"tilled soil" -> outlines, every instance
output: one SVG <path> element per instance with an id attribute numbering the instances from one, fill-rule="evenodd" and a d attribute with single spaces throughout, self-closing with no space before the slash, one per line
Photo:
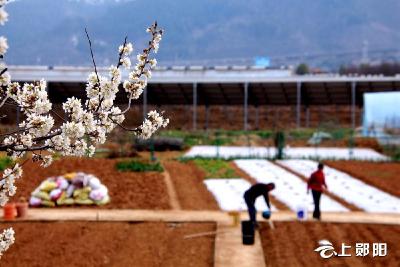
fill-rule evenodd
<path id="1" fill-rule="evenodd" d="M 182 209 L 191 210 L 219 210 L 218 205 L 211 193 L 207 189 L 203 182 L 205 174 L 195 166 L 193 162 L 189 162 L 183 163 L 176 161 L 170 160 L 163 163 L 164 166 L 169 173 L 172 181 L 175 187 L 176 192 Z"/>
<path id="2" fill-rule="evenodd" d="M 399 266 L 400 258 L 400 226 L 379 225 L 367 224 L 339 224 L 329 223 L 301 222 L 274 222 L 275 229 L 271 230 L 268 224 L 263 224 L 260 230 L 265 259 L 268 266 L 375 266 Z M 351 257 L 334 257 L 327 259 L 323 259 L 314 249 L 318 247 L 318 241 L 323 239 L 328 240 L 333 244 L 336 252 L 341 253 L 342 243 L 353 246 L 349 249 L 345 252 L 351 255 Z M 373 242 L 380 243 L 387 243 L 388 253 L 386 257 L 373 257 L 372 252 Z M 370 254 L 364 257 L 356 256 L 355 249 L 356 243 L 370 243 Z"/>
<path id="3" fill-rule="evenodd" d="M 215 231 L 215 224 L 210 223 L 198 224 L 135 223 L 66 222 L 39 223 L 16 223 L 12 225 L 16 233 L 16 243 L 1 257 L 0 266 L 27 266 L 31 267 L 38 266 L 42 267 L 51 266 L 139 266 L 143 267 L 158 266 L 183 266 L 208 267 L 213 265 L 214 237 L 210 236 L 184 239 L 185 235 L 202 232 Z M 9 224 L 1 224 L 1 228 L 6 228 Z"/>
<path id="4" fill-rule="evenodd" d="M 374 162 L 352 161 L 326 161 L 325 163 L 329 166 L 334 168 L 345 172 L 361 180 L 382 190 L 394 195 L 400 198 L 400 163 L 390 162 Z"/>
<path id="5" fill-rule="evenodd" d="M 49 168 L 41 168 L 38 164 L 29 162 L 23 166 L 23 177 L 16 182 L 17 189 L 17 193 L 12 200 L 17 200 L 21 197 L 29 198 L 31 193 L 42 181 L 48 177 L 60 175 L 71 172 L 76 172 L 80 171 L 97 176 L 104 185 L 108 188 L 111 202 L 103 207 L 106 208 L 121 208 L 142 209 L 170 209 L 169 199 L 163 175 L 161 173 L 153 172 L 140 173 L 132 172 L 120 172 L 116 170 L 115 165 L 118 159 L 86 158 L 63 158 L 55 161 Z"/>

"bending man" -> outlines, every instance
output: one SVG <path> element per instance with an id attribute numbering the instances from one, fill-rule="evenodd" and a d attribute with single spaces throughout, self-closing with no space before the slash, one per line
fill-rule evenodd
<path id="1" fill-rule="evenodd" d="M 253 185 L 244 193 L 244 198 L 247 206 L 250 219 L 253 223 L 254 225 L 258 225 L 256 223 L 256 212 L 255 203 L 256 199 L 260 196 L 263 196 L 268 207 L 270 210 L 269 192 L 273 190 L 275 188 L 275 184 L 271 183 L 267 184 L 258 183 Z"/>

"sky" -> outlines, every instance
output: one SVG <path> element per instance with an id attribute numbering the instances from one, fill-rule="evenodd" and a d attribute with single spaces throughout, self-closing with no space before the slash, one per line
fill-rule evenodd
<path id="1" fill-rule="evenodd" d="M 367 128 L 373 122 L 375 126 L 384 125 L 387 120 L 391 120 L 396 117 L 397 124 L 400 123 L 400 92 L 386 92 L 382 93 L 368 93 L 364 94 L 364 124 Z"/>

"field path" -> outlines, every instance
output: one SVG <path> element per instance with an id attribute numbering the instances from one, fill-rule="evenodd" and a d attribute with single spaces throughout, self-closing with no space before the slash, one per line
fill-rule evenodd
<path id="1" fill-rule="evenodd" d="M 173 222 L 209 222 L 232 223 L 233 219 L 227 212 L 217 211 L 206 211 L 162 210 L 154 210 L 112 209 L 84 209 L 74 208 L 38 209 L 30 209 L 27 217 L 23 218 L 18 218 L 13 222 L 34 221 L 117 221 L 148 222 L 152 221 Z M 384 213 L 347 212 L 322 212 L 322 222 L 359 223 L 366 223 L 387 224 L 400 225 L 400 214 Z M 279 211 L 273 213 L 272 218 L 275 221 L 293 221 L 297 220 L 295 213 L 290 211 Z M 242 220 L 247 219 L 247 212 L 241 212 L 240 216 Z M 1 221 L 4 221 L 1 216 Z"/>
<path id="2" fill-rule="evenodd" d="M 258 231 L 255 232 L 255 241 L 254 245 L 248 246 L 242 245 L 240 225 L 235 227 L 222 223 L 217 223 L 217 232 L 215 242 L 214 267 L 240 266 L 243 267 L 251 267 L 255 266 L 260 267 L 265 267 L 264 252 L 261 243 L 260 236 Z"/>
<path id="3" fill-rule="evenodd" d="M 170 175 L 168 171 L 164 166 L 164 171 L 163 173 L 164 179 L 167 189 L 169 197 L 170 205 L 172 209 L 176 210 L 180 210 L 181 208 L 181 207 L 176 191 Z"/>

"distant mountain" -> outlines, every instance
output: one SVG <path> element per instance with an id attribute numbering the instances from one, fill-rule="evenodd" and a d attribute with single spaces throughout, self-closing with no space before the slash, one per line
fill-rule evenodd
<path id="1" fill-rule="evenodd" d="M 161 64 L 200 64 L 237 63 L 246 62 L 258 56 L 270 56 L 273 64 L 307 60 L 312 60 L 315 64 L 328 65 L 337 64 L 355 57 L 360 57 L 363 46 L 365 51 L 384 51 L 378 56 L 391 57 L 400 55 L 396 50 L 400 43 L 400 17 L 398 13 L 400 9 L 400 1 L 396 0 L 377 1 L 373 0 L 279 0 L 200 0 L 196 1 L 182 0 L 122 0 L 118 1 L 104 0 L 20 0 L 8 5 L 9 21 L 4 27 L 0 27 L 0 32 L 8 37 L 10 48 L 6 59 L 9 64 L 72 65 L 90 65 L 90 56 L 84 30 L 87 26 L 94 42 L 96 58 L 100 65 L 107 65 L 116 60 L 116 48 L 127 34 L 137 47 L 141 48 L 148 39 L 144 29 L 156 19 L 166 32 L 158 58 Z M 358 54 L 344 53 L 342 57 L 326 55 L 348 51 L 360 52 Z"/>

